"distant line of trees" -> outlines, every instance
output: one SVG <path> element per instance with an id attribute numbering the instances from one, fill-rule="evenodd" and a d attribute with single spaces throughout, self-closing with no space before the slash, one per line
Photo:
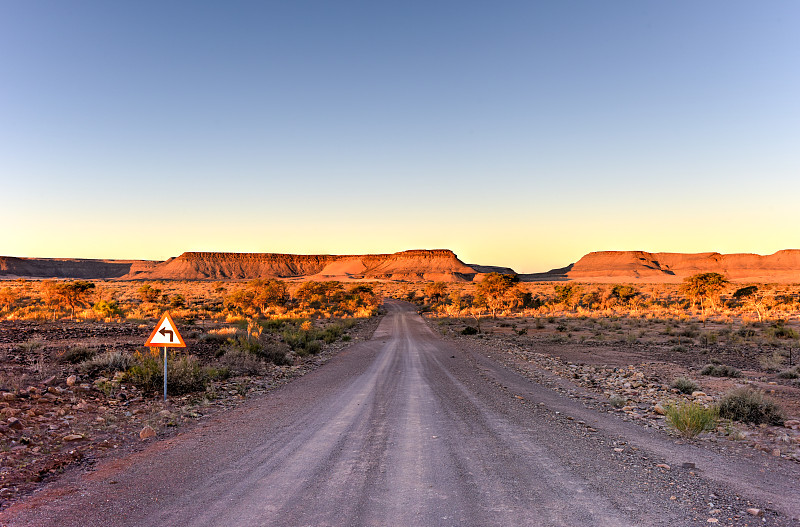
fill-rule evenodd
<path id="1" fill-rule="evenodd" d="M 678 297 L 661 298 L 647 294 L 631 284 L 605 284 L 591 285 L 576 283 L 558 283 L 543 287 L 551 287 L 551 293 L 547 295 L 531 293 L 536 286 L 524 287 L 515 275 L 490 273 L 474 286 L 474 295 L 465 294 L 461 288 L 448 292 L 448 284 L 441 282 L 429 283 L 423 290 L 424 297 L 417 297 L 413 291 L 407 294 L 406 299 L 427 304 L 427 308 L 454 316 L 482 312 L 495 317 L 499 314 L 529 309 L 580 311 L 591 310 L 609 310 L 638 311 L 646 309 L 679 309 L 691 311 L 697 309 L 703 317 L 722 308 L 748 310 L 763 320 L 769 308 L 781 305 L 800 307 L 797 295 L 777 295 L 769 296 L 764 286 L 750 285 L 739 288 L 730 293 L 730 283 L 724 275 L 717 273 L 701 273 L 687 278 L 677 288 Z M 727 300 L 722 298 L 728 292 Z"/>

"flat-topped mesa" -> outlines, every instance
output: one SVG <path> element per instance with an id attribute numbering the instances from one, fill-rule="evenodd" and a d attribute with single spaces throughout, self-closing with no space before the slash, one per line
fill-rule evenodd
<path id="1" fill-rule="evenodd" d="M 597 282 L 618 282 L 627 280 L 645 282 L 680 282 L 686 277 L 701 273 L 714 272 L 725 275 L 729 280 L 739 282 L 800 282 L 800 250 L 790 249 L 779 251 L 771 255 L 761 255 L 745 253 L 733 254 L 721 254 L 716 252 L 700 253 L 652 253 L 641 251 L 605 251 L 589 253 L 576 262 L 565 274 L 568 280 Z"/>
<path id="2" fill-rule="evenodd" d="M 289 278 L 338 279 L 437 280 L 458 281 L 471 280 L 477 272 L 459 260 L 452 251 L 443 249 L 432 250 L 411 250 L 390 254 L 348 255 L 307 255 L 268 253 L 187 252 L 158 265 L 149 273 L 137 275 L 137 278 L 162 279 L 217 279 Z"/>
<path id="3" fill-rule="evenodd" d="M 69 258 L 36 258 L 0 257 L 0 278 L 51 278 L 86 279 L 113 279 L 150 270 L 158 263 L 156 262 L 141 260 L 112 260 Z"/>

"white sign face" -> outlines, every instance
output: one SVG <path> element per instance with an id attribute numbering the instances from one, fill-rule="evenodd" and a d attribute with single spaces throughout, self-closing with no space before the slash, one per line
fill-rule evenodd
<path id="1" fill-rule="evenodd" d="M 145 346 L 158 347 L 184 347 L 186 346 L 174 322 L 168 313 L 165 313 L 147 341 Z"/>

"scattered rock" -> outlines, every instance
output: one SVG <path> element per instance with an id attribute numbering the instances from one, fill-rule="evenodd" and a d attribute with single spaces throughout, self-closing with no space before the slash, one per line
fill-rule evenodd
<path id="1" fill-rule="evenodd" d="M 76 384 L 77 380 L 77 376 L 75 375 L 70 375 L 66 380 L 66 385 L 70 387 L 74 386 Z"/>
<path id="2" fill-rule="evenodd" d="M 146 440 L 148 439 L 156 436 L 156 432 L 153 428 L 148 425 L 143 428 L 140 432 L 139 436 L 141 440 Z"/>
<path id="3" fill-rule="evenodd" d="M 7 421 L 8 425 L 9 428 L 15 430 L 21 430 L 24 426 L 23 424 L 18 418 L 14 417 L 10 417 Z"/>
<path id="4" fill-rule="evenodd" d="M 84 436 L 79 434 L 70 434 L 63 437 L 62 440 L 66 442 L 72 442 L 82 440 L 84 439 Z"/>
<path id="5" fill-rule="evenodd" d="M 753 516 L 761 516 L 763 515 L 763 511 L 761 509 L 755 508 L 749 508 L 745 511 L 749 514 Z"/>
<path id="6" fill-rule="evenodd" d="M 667 470 L 671 470 L 671 469 L 670 465 L 661 463 L 656 465 L 657 468 L 661 468 Z"/>

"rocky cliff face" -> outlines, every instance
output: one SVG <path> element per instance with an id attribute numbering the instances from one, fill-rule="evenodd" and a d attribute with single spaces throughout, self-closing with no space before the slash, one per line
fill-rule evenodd
<path id="1" fill-rule="evenodd" d="M 305 255 L 262 253 L 187 252 L 163 262 L 75 259 L 49 259 L 0 257 L 0 278 L 131 279 L 212 280 L 270 278 L 305 278 L 317 280 L 349 280 L 358 279 L 415 281 L 420 280 L 455 281 L 470 281 L 480 272 L 465 264 L 450 250 L 411 250 L 390 254 L 354 255 Z"/>
<path id="2" fill-rule="evenodd" d="M 477 272 L 460 261 L 451 250 L 414 250 L 390 254 L 360 255 L 304 255 L 261 253 L 221 253 L 187 252 L 178 257 L 156 265 L 152 270 L 138 274 L 135 278 L 162 279 L 214 279 L 293 278 L 334 279 L 440 280 L 455 281 L 471 280 Z"/>
<path id="3" fill-rule="evenodd" d="M 0 278 L 135 279 L 214 280 L 269 278 L 328 280 L 459 281 L 478 281 L 488 272 L 514 273 L 510 268 L 464 264 L 451 250 L 411 250 L 390 254 L 354 255 L 303 255 L 264 253 L 187 252 L 163 262 L 131 260 L 56 259 L 0 257 Z M 652 253 L 640 251 L 606 251 L 589 253 L 572 265 L 545 273 L 521 275 L 523 281 L 561 281 L 568 280 L 588 282 L 681 282 L 685 277 L 704 272 L 719 272 L 735 282 L 767 282 L 800 283 L 800 250 L 783 250 L 771 255 L 703 253 Z"/>
<path id="4" fill-rule="evenodd" d="M 526 275 L 527 280 L 569 280 L 589 282 L 681 282 L 686 277 L 705 272 L 715 272 L 725 275 L 729 280 L 737 282 L 793 282 L 800 283 L 800 250 L 782 250 L 771 255 L 703 253 L 688 254 L 684 253 L 652 253 L 640 251 L 606 251 L 589 253 L 572 265 L 566 268 L 536 275 Z"/>
<path id="5" fill-rule="evenodd" d="M 152 270 L 158 262 L 138 260 L 108 260 L 53 258 L 32 258 L 0 257 L 0 278 L 61 278 L 84 279 L 109 279 L 118 278 Z"/>

